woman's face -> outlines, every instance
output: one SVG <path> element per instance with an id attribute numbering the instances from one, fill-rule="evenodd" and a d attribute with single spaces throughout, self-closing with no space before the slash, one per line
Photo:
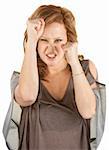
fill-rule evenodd
<path id="1" fill-rule="evenodd" d="M 63 51 L 62 46 L 66 44 L 67 42 L 67 35 L 66 30 L 64 26 L 64 24 L 60 24 L 60 23 L 59 23 L 56 22 L 52 23 L 46 26 L 44 30 L 43 34 L 40 38 L 38 44 L 38 51 L 39 55 L 43 62 L 47 64 L 47 66 L 51 66 L 58 65 L 60 62 L 65 61 L 64 53 L 64 49 Z"/>

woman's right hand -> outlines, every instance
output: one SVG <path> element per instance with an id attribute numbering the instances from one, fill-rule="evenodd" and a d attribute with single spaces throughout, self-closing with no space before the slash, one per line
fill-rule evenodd
<path id="1" fill-rule="evenodd" d="M 27 42 L 32 43 L 30 42 L 37 44 L 37 43 L 39 39 L 43 33 L 45 25 L 44 19 L 40 18 L 41 19 L 37 19 L 33 20 L 29 19 L 27 21 L 27 32 L 28 38 Z"/>

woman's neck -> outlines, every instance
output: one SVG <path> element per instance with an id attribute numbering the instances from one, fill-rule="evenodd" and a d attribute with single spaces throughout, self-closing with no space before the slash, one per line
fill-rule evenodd
<path id="1" fill-rule="evenodd" d="M 52 73 L 48 73 L 46 77 L 45 78 L 46 81 L 51 82 L 54 80 L 56 80 L 62 78 L 64 76 L 71 74 L 70 67 L 68 64 L 62 68 L 60 68 L 62 69 Z"/>
<path id="2" fill-rule="evenodd" d="M 64 71 L 64 69 L 65 71 L 68 65 L 68 63 L 62 63 L 62 64 L 54 66 L 52 66 L 48 67 L 48 75 L 52 76 L 60 73 Z"/>

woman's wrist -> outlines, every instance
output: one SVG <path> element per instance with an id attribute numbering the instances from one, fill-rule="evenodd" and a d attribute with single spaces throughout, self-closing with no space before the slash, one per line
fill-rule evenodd
<path id="1" fill-rule="evenodd" d="M 82 71 L 81 72 L 73 74 L 73 78 L 74 77 L 80 76 L 85 73 Z"/>
<path id="2" fill-rule="evenodd" d="M 35 50 L 36 52 L 37 41 L 29 40 L 26 42 L 26 49 L 33 50 Z"/>
<path id="3" fill-rule="evenodd" d="M 80 63 L 79 60 L 77 61 L 75 61 L 75 63 L 70 64 L 73 76 L 77 76 L 83 74 L 84 72 Z"/>
<path id="4" fill-rule="evenodd" d="M 70 63 L 71 66 L 78 66 L 76 65 L 80 64 L 79 59 L 77 58 L 71 58 Z"/>

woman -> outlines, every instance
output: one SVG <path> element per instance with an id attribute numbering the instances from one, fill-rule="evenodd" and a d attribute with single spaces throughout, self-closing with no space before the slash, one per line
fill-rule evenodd
<path id="1" fill-rule="evenodd" d="M 95 114 L 96 110 L 96 103 L 95 96 L 92 89 L 96 87 L 96 82 L 97 74 L 96 69 L 94 64 L 89 60 L 80 59 L 80 56 L 78 56 L 77 41 L 77 36 L 75 26 L 75 19 L 71 11 L 65 8 L 60 7 L 51 5 L 43 5 L 38 8 L 27 21 L 27 29 L 25 33 L 24 42 L 24 47 L 25 53 L 23 62 L 19 76 L 19 81 L 15 89 L 15 99 L 18 104 L 22 107 L 22 116 L 19 128 L 19 135 L 20 143 L 19 150 L 90 150 L 90 142 L 89 138 L 90 134 L 89 129 L 90 128 L 89 123 L 91 117 Z"/>

